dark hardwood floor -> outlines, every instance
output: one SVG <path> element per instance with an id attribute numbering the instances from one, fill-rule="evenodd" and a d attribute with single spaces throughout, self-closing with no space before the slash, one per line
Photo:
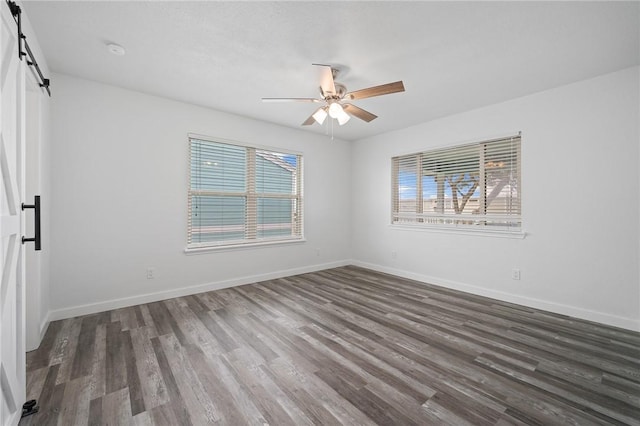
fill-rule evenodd
<path id="1" fill-rule="evenodd" d="M 350 266 L 53 322 L 38 350 L 27 354 L 28 397 L 39 399 L 40 413 L 22 420 L 21 425 L 295 425 L 378 424 L 393 425 L 622 424 L 640 425 L 640 334 L 428 285 Z"/>

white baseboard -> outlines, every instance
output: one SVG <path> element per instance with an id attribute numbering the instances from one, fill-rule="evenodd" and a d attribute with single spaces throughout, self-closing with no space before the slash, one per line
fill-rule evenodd
<path id="1" fill-rule="evenodd" d="M 398 276 L 414 280 L 421 282 L 491 298 L 564 315 L 635 331 L 640 331 L 640 320 L 612 315 L 607 313 L 600 312 L 533 298 L 488 289 L 472 285 L 406 271 L 361 261 L 353 260 L 351 264 L 365 268 Z"/>
<path id="2" fill-rule="evenodd" d="M 349 260 L 339 261 L 302 267 L 262 274 L 249 276 L 179 288 L 153 293 L 145 294 L 82 305 L 54 310 L 49 312 L 48 321 L 52 321 L 70 318 L 78 316 L 102 312 L 125 307 L 164 300 L 173 298 L 248 284 L 327 269 L 343 266 L 351 264 Z"/>
<path id="3" fill-rule="evenodd" d="M 28 329 L 27 332 L 25 344 L 25 348 L 27 352 L 29 352 L 38 349 L 41 343 L 48 328 L 50 322 L 49 318 L 50 316 L 50 312 L 47 312 L 45 316 L 41 321 L 37 330 L 37 334 L 35 338 L 31 336 L 33 335 Z"/>
<path id="4" fill-rule="evenodd" d="M 40 325 L 40 333 L 39 331 L 40 342 L 43 342 L 42 341 L 50 323 L 51 312 L 49 310 Z"/>
<path id="5" fill-rule="evenodd" d="M 55 310 L 51 311 L 41 326 L 41 341 L 51 320 L 52 321 L 90 314 L 178 297 L 243 285 L 300 274 L 349 265 L 354 265 L 418 281 L 503 301 L 522 305 L 538 309 L 635 331 L 640 331 L 640 320 L 628 318 L 557 303 L 484 288 L 468 284 L 425 275 L 356 260 L 339 261 L 255 275 L 185 287 L 154 293 L 140 295 Z"/>

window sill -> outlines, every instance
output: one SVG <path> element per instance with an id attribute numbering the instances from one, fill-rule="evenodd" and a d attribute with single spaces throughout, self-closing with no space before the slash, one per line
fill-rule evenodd
<path id="1" fill-rule="evenodd" d="M 418 231 L 429 232 L 464 235 L 488 237 L 515 239 L 524 239 L 527 235 L 525 231 L 521 230 L 514 231 L 485 229 L 479 229 L 472 226 L 468 226 L 426 225 L 406 225 L 392 224 L 388 225 L 393 229 L 408 231 Z"/>
<path id="2" fill-rule="evenodd" d="M 184 249 L 184 253 L 187 255 L 205 254 L 210 252 L 231 251 L 246 249 L 252 249 L 280 245 L 297 244 L 306 242 L 306 239 L 302 238 L 300 239 L 280 240 L 268 241 L 264 241 L 252 243 L 247 243 L 228 245 L 211 246 L 201 247 L 188 247 Z"/>

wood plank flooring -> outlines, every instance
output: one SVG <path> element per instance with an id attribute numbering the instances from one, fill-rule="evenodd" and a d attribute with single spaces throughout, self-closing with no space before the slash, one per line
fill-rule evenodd
<path id="1" fill-rule="evenodd" d="M 52 322 L 39 349 L 27 355 L 28 398 L 38 398 L 40 413 L 22 420 L 20 425 L 338 425 L 424 425 L 621 424 L 640 425 L 640 334 L 428 285 L 356 267 L 349 266 Z"/>

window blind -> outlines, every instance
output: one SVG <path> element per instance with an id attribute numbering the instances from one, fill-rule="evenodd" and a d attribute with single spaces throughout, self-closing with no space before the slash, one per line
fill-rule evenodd
<path id="1" fill-rule="evenodd" d="M 227 245 L 235 245 L 302 238 L 302 155 L 273 151 L 215 141 L 190 138 L 190 185 L 188 199 L 188 248 L 196 248 Z"/>
<path id="2" fill-rule="evenodd" d="M 521 187 L 520 180 L 521 158 L 521 136 L 512 137 L 400 156 L 392 158 L 392 223 L 397 224 L 491 227 L 495 229 L 519 230 L 521 226 Z"/>

